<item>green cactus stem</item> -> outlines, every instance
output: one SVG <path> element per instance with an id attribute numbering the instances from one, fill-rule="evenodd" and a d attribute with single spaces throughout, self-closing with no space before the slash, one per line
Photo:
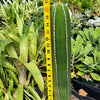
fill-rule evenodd
<path id="1" fill-rule="evenodd" d="M 68 10 L 66 6 L 64 5 L 66 4 L 59 3 L 55 3 L 51 8 L 51 34 L 52 50 L 52 55 L 53 71 L 53 78 L 54 94 L 54 100 L 70 100 L 71 98 L 71 73 L 70 68 L 71 70 L 70 66 L 71 67 L 70 65 L 71 61 L 71 41 L 70 24 L 70 18 Z"/>

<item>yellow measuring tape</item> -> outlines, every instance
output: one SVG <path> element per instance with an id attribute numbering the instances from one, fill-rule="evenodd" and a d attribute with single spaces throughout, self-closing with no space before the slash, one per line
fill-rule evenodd
<path id="1" fill-rule="evenodd" d="M 53 83 L 52 68 L 52 54 L 51 50 L 52 52 L 51 47 L 51 35 L 50 20 L 50 0 L 43 0 L 43 4 L 44 16 L 44 22 L 45 34 L 45 38 L 46 52 L 46 59 L 47 73 L 47 81 L 48 95 L 48 100 L 53 100 Z"/>

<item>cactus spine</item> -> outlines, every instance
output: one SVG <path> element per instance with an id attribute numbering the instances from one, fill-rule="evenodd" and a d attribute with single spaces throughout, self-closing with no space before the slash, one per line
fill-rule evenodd
<path id="1" fill-rule="evenodd" d="M 52 40 L 51 38 L 52 44 L 52 55 L 53 71 L 53 76 L 54 92 L 54 99 L 57 100 L 70 100 L 71 94 L 71 74 L 70 70 L 71 54 L 71 42 L 70 35 L 71 37 L 70 28 L 70 19 L 68 10 L 64 4 L 60 3 L 55 3 L 51 8 L 51 34 L 52 32 L 51 36 Z"/>

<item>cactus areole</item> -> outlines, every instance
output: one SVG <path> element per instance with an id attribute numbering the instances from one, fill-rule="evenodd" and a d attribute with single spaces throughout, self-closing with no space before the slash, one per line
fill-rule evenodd
<path id="1" fill-rule="evenodd" d="M 71 37 L 70 26 L 70 18 L 68 10 L 66 6 L 64 5 L 66 4 L 60 3 L 55 3 L 55 4 L 51 6 L 51 34 L 52 50 L 52 56 L 53 72 L 53 79 L 54 95 L 54 100 L 72 100 L 70 99 L 71 97 L 71 73 L 70 68 L 71 70 L 70 66 L 71 67 L 70 65 L 71 61 L 71 39 L 70 35 Z"/>

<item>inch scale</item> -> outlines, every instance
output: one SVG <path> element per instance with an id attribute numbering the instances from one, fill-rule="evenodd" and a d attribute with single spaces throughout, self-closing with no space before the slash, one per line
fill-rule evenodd
<path id="1" fill-rule="evenodd" d="M 51 50 L 52 52 L 51 47 L 51 30 L 50 26 L 51 28 L 50 23 L 50 0 L 43 0 L 43 4 L 44 18 L 44 23 L 45 35 L 45 39 L 46 53 L 46 59 L 47 73 L 47 81 L 48 95 L 48 100 L 53 100 L 53 83 L 52 68 L 52 54 Z"/>

